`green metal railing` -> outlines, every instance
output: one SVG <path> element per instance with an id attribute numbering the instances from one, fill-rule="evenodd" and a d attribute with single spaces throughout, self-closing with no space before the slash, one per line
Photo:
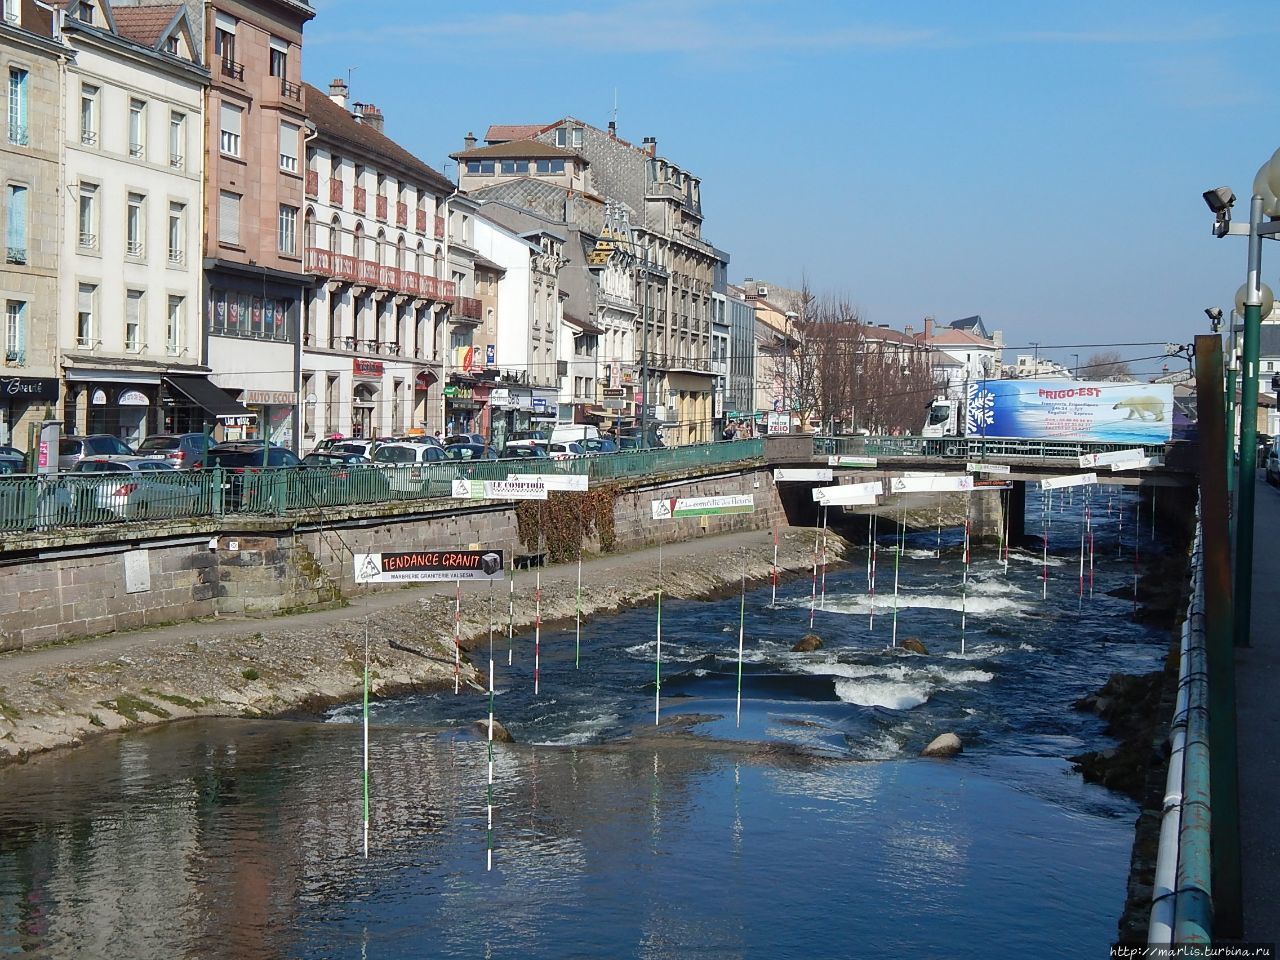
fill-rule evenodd
<path id="1" fill-rule="evenodd" d="M 534 473 L 585 474 L 593 480 L 625 479 L 760 459 L 764 455 L 762 438 L 555 460 L 551 459 L 487 460 L 425 464 L 365 464 L 296 468 L 260 468 L 140 473 L 21 475 L 0 477 L 0 532 L 57 530 L 136 521 L 191 519 L 229 514 L 280 516 L 288 512 L 452 497 L 454 479 L 505 480 L 509 475 Z"/>
<path id="2" fill-rule="evenodd" d="M 1073 460 L 1082 455 L 1142 448 L 1147 456 L 1162 456 L 1166 451 L 1165 444 L 1145 445 L 1067 441 L 967 438 L 951 437 L 940 438 L 856 436 L 852 437 L 814 437 L 814 453 L 819 456 L 840 455 L 850 456 L 946 458 L 959 460 L 1012 459 Z"/>

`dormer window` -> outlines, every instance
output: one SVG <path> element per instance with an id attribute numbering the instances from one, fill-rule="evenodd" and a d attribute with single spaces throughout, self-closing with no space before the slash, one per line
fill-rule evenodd
<path id="1" fill-rule="evenodd" d="M 164 44 L 164 52 L 171 55 L 176 56 L 180 55 L 179 38 L 175 35 L 167 38 Z"/>
<path id="2" fill-rule="evenodd" d="M 90 24 L 94 23 L 94 8 L 91 0 L 81 0 L 76 10 L 76 18 L 82 22 Z"/>
<path id="3" fill-rule="evenodd" d="M 557 147 L 564 148 L 567 146 L 567 139 L 568 133 L 567 128 L 561 127 L 556 130 L 555 136 L 556 140 L 555 144 Z"/>
<path id="4" fill-rule="evenodd" d="M 583 145 L 583 127 L 576 127 L 571 130 L 572 138 L 571 142 L 574 148 L 581 148 Z"/>

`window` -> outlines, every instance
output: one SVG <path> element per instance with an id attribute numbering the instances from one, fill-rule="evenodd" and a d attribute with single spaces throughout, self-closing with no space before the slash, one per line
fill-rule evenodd
<path id="1" fill-rule="evenodd" d="M 81 183 L 79 194 L 78 220 L 79 228 L 79 247 L 87 249 L 96 249 L 98 242 L 96 232 L 96 207 L 97 185 Z"/>
<path id="2" fill-rule="evenodd" d="M 128 290 L 126 294 L 125 317 L 125 349 L 129 352 L 141 352 L 144 345 L 141 338 L 141 331 L 143 312 L 143 292 L 139 290 Z"/>
<path id="3" fill-rule="evenodd" d="M 220 148 L 222 153 L 232 156 L 239 157 L 241 148 L 242 108 L 223 101 L 220 106 Z"/>
<path id="4" fill-rule="evenodd" d="M 518 174 L 527 174 L 529 171 L 529 161 L 525 160 L 517 160 L 515 163 L 515 172 Z"/>
<path id="5" fill-rule="evenodd" d="M 183 320 L 185 309 L 185 299 L 181 296 L 169 295 L 168 300 L 168 307 L 166 319 L 166 354 L 171 355 L 177 355 L 181 349 Z"/>
<path id="6" fill-rule="evenodd" d="M 240 244 L 240 209 L 241 195 L 227 191 L 220 191 L 219 198 L 219 206 L 218 239 L 220 244 L 236 246 Z"/>
<path id="7" fill-rule="evenodd" d="M 502 160 L 500 163 L 500 172 L 505 175 L 511 175 L 515 173 L 515 160 Z"/>
<path id="8" fill-rule="evenodd" d="M 280 126 L 279 164 L 281 169 L 291 172 L 297 172 L 298 166 L 298 147 L 300 128 L 293 124 L 281 121 Z"/>
<path id="9" fill-rule="evenodd" d="M 3 18 L 6 22 L 16 24 L 20 22 L 20 4 L 19 0 L 3 0 Z"/>
<path id="10" fill-rule="evenodd" d="M 143 100 L 131 99 L 129 105 L 129 153 L 132 158 L 145 158 L 146 104 Z"/>
<path id="11" fill-rule="evenodd" d="M 184 167 L 185 143 L 185 115 L 177 112 L 172 112 L 170 117 L 169 134 L 169 140 L 170 166 L 176 168 Z"/>
<path id="12" fill-rule="evenodd" d="M 555 146 L 563 148 L 567 146 L 567 128 L 561 127 L 556 129 L 555 140 Z"/>
<path id="13" fill-rule="evenodd" d="M 81 283 L 78 287 L 77 312 L 77 345 L 81 347 L 93 347 L 95 303 L 97 292 L 97 286 L 93 284 Z"/>
<path id="14" fill-rule="evenodd" d="M 215 26 L 214 39 L 215 55 L 225 63 L 235 63 L 235 34 L 237 22 L 234 18 L 219 12 L 215 16 Z"/>
<path id="15" fill-rule="evenodd" d="M 269 72 L 272 77 L 286 78 L 288 43 L 271 36 L 269 43 L 270 48 Z"/>
<path id="16" fill-rule="evenodd" d="M 126 235 L 127 242 L 126 251 L 128 256 L 135 257 L 141 257 L 144 252 L 144 234 L 145 212 L 144 208 L 145 196 L 135 193 L 129 193 L 127 202 Z"/>
<path id="17" fill-rule="evenodd" d="M 480 173 L 481 163 L 477 160 L 470 160 L 472 161 L 467 161 L 466 166 L 467 173 L 471 175 L 477 175 Z"/>
<path id="18" fill-rule="evenodd" d="M 287 254 L 296 254 L 296 235 L 298 208 L 281 204 L 279 210 L 278 239 L 279 252 Z"/>
<path id="19" fill-rule="evenodd" d="M 8 140 L 11 145 L 26 145 L 28 141 L 27 115 L 28 111 L 28 71 L 15 67 L 9 67 Z"/>
<path id="20" fill-rule="evenodd" d="M 583 144 L 583 128 L 579 127 L 575 127 L 572 131 L 572 146 L 575 148 L 580 148 Z"/>
<path id="21" fill-rule="evenodd" d="M 97 143 L 97 103 L 99 88 L 86 84 L 81 86 L 80 119 L 80 135 L 82 143 L 86 145 L 93 145 Z"/>
<path id="22" fill-rule="evenodd" d="M 5 358 L 8 362 L 21 364 L 25 362 L 25 345 L 26 301 L 8 300 L 6 306 L 5 335 Z"/>
<path id="23" fill-rule="evenodd" d="M 184 204 L 171 202 L 169 206 L 168 227 L 168 257 L 170 264 L 181 265 L 184 261 L 185 209 Z"/>
<path id="24" fill-rule="evenodd" d="M 550 172 L 553 174 L 563 174 L 565 170 L 565 161 L 561 159 L 550 160 Z"/>
<path id="25" fill-rule="evenodd" d="M 94 21 L 94 14 L 93 3 L 89 0 L 80 0 L 76 13 L 78 19 L 85 23 L 92 24 Z"/>
<path id="26" fill-rule="evenodd" d="M 27 187 L 15 184 L 9 184 L 6 191 L 6 263 L 11 264 L 22 265 L 27 263 Z"/>
<path id="27" fill-rule="evenodd" d="M 164 52 L 177 57 L 180 53 L 179 44 L 179 39 L 177 35 L 172 35 L 165 39 Z"/>
<path id="28" fill-rule="evenodd" d="M 491 160 L 481 161 L 480 170 L 480 174 L 484 176 L 492 176 L 495 171 L 495 162 Z"/>

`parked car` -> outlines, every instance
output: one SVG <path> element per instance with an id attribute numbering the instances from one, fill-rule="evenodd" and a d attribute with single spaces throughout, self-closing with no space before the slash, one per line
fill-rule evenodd
<path id="1" fill-rule="evenodd" d="M 620 450 L 617 442 L 612 439 L 605 437 L 598 437 L 596 438 L 588 438 L 579 442 L 579 444 L 587 454 L 592 455 L 614 453 Z"/>
<path id="2" fill-rule="evenodd" d="M 26 455 L 24 452 L 15 447 L 7 445 L 0 445 L 0 455 L 7 456 L 14 456 L 25 459 Z"/>
<path id="3" fill-rule="evenodd" d="M 1264 464 L 1265 475 L 1267 483 L 1274 485 L 1280 485 L 1280 451 L 1275 444 L 1271 444 L 1268 448 Z"/>
<path id="4" fill-rule="evenodd" d="M 557 424 L 552 430 L 549 438 L 551 442 L 576 442 L 580 443 L 585 440 L 598 438 L 601 434 L 597 426 L 586 424 Z"/>
<path id="5" fill-rule="evenodd" d="M 420 443 L 393 442 L 379 447 L 374 456 L 374 462 L 384 473 L 392 493 L 413 496 L 447 495 L 450 488 L 450 477 L 447 471 L 439 469 L 431 469 L 432 464 L 444 463 L 449 459 L 448 452 L 451 447 L 444 448 Z"/>
<path id="6" fill-rule="evenodd" d="M 458 444 L 470 444 L 483 446 L 487 445 L 485 437 L 477 433 L 463 433 L 444 437 L 444 445 L 447 446 Z"/>
<path id="7" fill-rule="evenodd" d="M 82 514 L 89 515 L 96 514 L 106 519 L 132 520 L 183 517 L 200 513 L 202 487 L 185 472 L 178 472 L 166 460 L 144 456 L 122 457 L 101 457 L 91 456 L 80 459 L 72 471 L 71 492 Z"/>
<path id="8" fill-rule="evenodd" d="M 482 444 L 469 444 L 454 444 L 447 446 L 444 451 L 447 458 L 454 461 L 479 460 L 495 460 L 499 459 L 497 452 L 492 448 Z"/>
<path id="9" fill-rule="evenodd" d="M 367 439 L 347 439 L 334 444 L 326 452 L 349 454 L 358 454 L 371 460 L 380 441 Z"/>
<path id="10" fill-rule="evenodd" d="M 82 436 L 67 436 L 60 439 L 58 453 L 58 469 L 65 472 L 73 469 L 78 461 L 86 456 L 103 457 L 126 456 L 136 456 L 135 451 L 121 440 L 113 435 L 103 434 Z"/>
<path id="11" fill-rule="evenodd" d="M 269 468 L 295 468 L 301 466 L 301 460 L 291 451 L 282 447 L 251 442 L 233 442 L 216 445 L 209 450 L 206 461 L 208 467 L 224 469 L 225 473 L 222 485 L 224 507 L 230 511 L 246 507 L 251 510 L 273 506 L 284 507 L 285 492 L 278 490 L 276 484 L 261 474 Z"/>
<path id="12" fill-rule="evenodd" d="M 20 455 L 16 456 L 2 452 L 2 448 L 0 448 L 0 475 L 11 475 L 24 473 L 26 468 L 25 461 L 25 457 Z"/>
<path id="13" fill-rule="evenodd" d="M 52 475 L 25 475 L 18 471 L 9 475 L 7 468 L 14 465 L 13 458 L 6 458 L 5 466 L 0 471 L 12 477 L 0 483 L 0 530 L 28 530 L 62 526 L 72 520 L 74 505 L 70 489 L 64 477 Z"/>
<path id="14" fill-rule="evenodd" d="M 550 442 L 550 436 L 546 431 L 538 430 L 529 430 L 525 431 L 515 431 L 508 436 L 507 446 L 516 445 L 530 446 L 535 445 L 544 447 Z"/>
<path id="15" fill-rule="evenodd" d="M 518 441 L 507 442 L 501 455 L 505 459 L 549 459 L 549 454 L 544 446 Z"/>
<path id="16" fill-rule="evenodd" d="M 380 502 L 389 498 L 390 488 L 381 470 L 368 458 L 358 454 L 331 452 L 310 452 L 300 463 L 298 477 L 288 484 L 288 506 L 304 508 Z"/>
<path id="17" fill-rule="evenodd" d="M 362 454 L 313 451 L 302 458 L 301 462 L 302 466 L 311 467 L 360 464 L 367 464 L 373 462 Z"/>
<path id="18" fill-rule="evenodd" d="M 204 466 L 204 460 L 210 446 L 210 440 L 206 434 L 193 432 L 181 434 L 157 434 L 146 437 L 137 447 L 137 454 L 145 456 L 161 457 L 177 469 L 198 469 Z"/>
<path id="19" fill-rule="evenodd" d="M 576 442 L 569 442 L 565 443 L 551 442 L 548 447 L 548 453 L 552 459 L 568 459 L 585 455 L 585 451 L 583 447 Z"/>

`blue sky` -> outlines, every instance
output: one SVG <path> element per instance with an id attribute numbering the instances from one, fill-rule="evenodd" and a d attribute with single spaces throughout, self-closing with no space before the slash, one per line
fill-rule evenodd
<path id="1" fill-rule="evenodd" d="M 1280 96 L 1258 68 L 1272 57 L 1280 27 L 1280 7 L 1272 2 L 1044 2 L 782 3 L 759 0 L 575 0 L 543 5 L 503 0 L 465 7 L 408 0 L 315 0 L 317 15 L 306 30 L 303 75 L 319 87 L 351 70 L 353 98 L 383 108 L 387 133 L 439 169 L 471 129 L 480 137 L 489 123 L 549 122 L 569 114 L 604 127 L 617 94 L 619 135 L 635 142 L 654 135 L 661 153 L 703 178 L 704 236 L 732 255 L 730 278 L 755 277 L 847 296 L 869 321 L 901 327 L 930 314 L 943 321 L 978 313 L 1012 345 L 1183 341 L 1208 330 L 1203 307 L 1229 304 L 1245 273 L 1245 241 L 1213 238 L 1201 191 L 1225 183 L 1247 198 L 1255 171 L 1280 144 Z M 1267 244 L 1263 275 L 1280 290 L 1280 245 Z M 1159 351 L 1127 346 L 1121 352 L 1136 359 Z"/>

